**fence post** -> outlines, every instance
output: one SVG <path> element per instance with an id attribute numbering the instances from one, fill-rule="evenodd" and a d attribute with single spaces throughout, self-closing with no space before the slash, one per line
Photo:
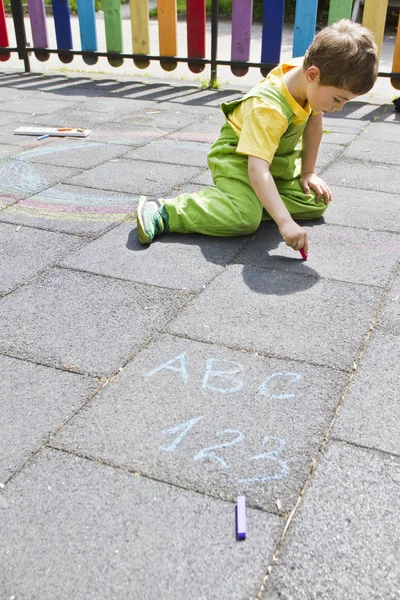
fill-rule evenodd
<path id="1" fill-rule="evenodd" d="M 11 6 L 14 26 L 17 46 L 18 53 L 18 57 L 24 60 L 25 72 L 27 73 L 31 71 L 30 66 L 29 57 L 29 53 L 27 50 L 27 44 L 22 2 L 21 0 L 11 0 Z"/>
<path id="2" fill-rule="evenodd" d="M 217 58 L 218 36 L 218 0 L 212 0 L 211 15 L 211 66 L 210 87 L 214 87 L 216 83 L 217 79 L 217 66 L 216 62 Z"/>

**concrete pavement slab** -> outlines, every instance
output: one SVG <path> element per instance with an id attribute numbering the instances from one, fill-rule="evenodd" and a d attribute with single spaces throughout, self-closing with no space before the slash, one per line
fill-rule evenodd
<path id="1" fill-rule="evenodd" d="M 195 110 L 186 110 L 180 105 L 174 104 L 172 107 L 158 104 L 149 109 L 136 112 L 128 116 L 121 117 L 120 120 L 127 125 L 133 124 L 143 126 L 159 127 L 164 130 L 176 130 L 197 122 L 198 116 Z"/>
<path id="2" fill-rule="evenodd" d="M 382 122 L 394 124 L 399 124 L 400 122 L 400 114 L 399 112 L 395 112 L 392 105 L 386 104 L 388 105 L 384 105 L 384 108 L 382 112 L 377 118 L 377 122 Z"/>
<path id="3" fill-rule="evenodd" d="M 374 122 L 369 125 L 368 129 L 365 129 L 360 137 L 360 139 L 365 141 L 374 140 L 376 145 L 378 146 L 377 141 L 384 142 L 398 142 L 399 138 L 399 127 L 396 123 Z M 384 148 L 384 144 L 379 144 L 379 148 Z"/>
<path id="4" fill-rule="evenodd" d="M 130 150 L 129 146 L 124 146 L 120 144 L 111 144 L 91 141 L 84 139 L 68 139 L 52 138 L 52 142 L 42 147 L 38 147 L 21 153 L 19 158 L 32 163 L 38 163 L 82 169 L 89 169 L 125 154 Z"/>
<path id="5" fill-rule="evenodd" d="M 385 299 L 385 301 L 378 316 L 376 327 L 385 331 L 386 332 L 400 335 L 400 275 L 398 273 L 388 294 Z"/>
<path id="6" fill-rule="evenodd" d="M 34 97 L 30 96 L 29 101 L 24 97 L 16 99 L 11 99 L 1 103 L 1 109 L 8 112 L 22 113 L 26 113 L 26 115 L 46 115 L 54 111 L 67 111 L 74 107 L 75 101 L 68 101 L 61 99 L 50 99 L 45 96 L 40 97 Z"/>
<path id="7" fill-rule="evenodd" d="M 236 257 L 235 262 L 240 264 L 261 266 L 301 274 L 305 272 L 305 267 L 313 269 L 319 277 L 376 286 L 385 287 L 397 266 L 398 258 L 400 254 L 400 237 L 395 233 L 369 231 L 362 229 L 327 225 L 319 222 L 300 222 L 309 236 L 309 256 L 305 264 L 300 254 L 287 246 L 280 236 L 277 226 L 273 223 L 262 223 L 255 241 L 250 244 Z"/>
<path id="8" fill-rule="evenodd" d="M 96 241 L 86 246 L 83 252 L 78 252 L 61 263 L 63 267 L 76 269 L 123 279 L 174 289 L 201 291 L 241 250 L 249 242 L 249 238 L 241 237 L 227 240 L 199 235 L 168 235 L 146 248 L 138 243 L 136 228 L 131 222 L 117 227 Z"/>
<path id="9" fill-rule="evenodd" d="M 345 158 L 340 158 L 337 162 L 330 165 L 327 169 L 323 171 L 323 178 L 327 181 L 334 185 L 338 185 L 366 190 L 371 190 L 396 194 L 400 188 L 400 166 L 396 165 L 387 165 L 383 163 L 376 163 Z"/>
<path id="10" fill-rule="evenodd" d="M 8 145 L 2 144 L 4 145 L 0 145 L 0 158 L 8 157 L 20 152 L 21 150 L 20 146 L 14 145 Z"/>
<path id="11" fill-rule="evenodd" d="M 0 161 L 0 195 L 8 197 L 12 197 L 18 200 L 30 197 L 41 192 L 50 187 L 65 180 L 68 180 L 79 172 L 79 170 L 67 167 L 42 164 L 34 164 L 19 158 L 19 154 L 9 158 L 5 158 Z"/>
<path id="12" fill-rule="evenodd" d="M 215 279 L 198 298 L 182 311 L 170 324 L 168 328 L 172 333 L 189 336 L 200 341 L 225 344 L 235 348 L 240 348 L 342 369 L 350 369 L 360 350 L 370 323 L 376 312 L 382 292 L 378 288 L 318 279 L 314 270 L 304 263 L 304 274 L 300 275 L 245 265 L 228 266 L 222 275 Z M 357 319 L 354 318 L 354 305 L 357 305 Z"/>
<path id="13" fill-rule="evenodd" d="M 333 131 L 331 127 L 324 129 L 324 134 L 322 140 L 322 144 L 337 144 L 346 145 L 353 141 L 359 134 L 359 132 L 347 133 Z"/>
<path id="14" fill-rule="evenodd" d="M 368 343 L 363 358 L 346 396 L 332 432 L 333 437 L 366 447 L 381 450 L 400 455 L 400 408 L 398 398 L 398 378 L 397 367 L 400 361 L 400 337 L 395 335 L 389 335 L 385 332 L 377 330 L 372 333 Z"/>
<path id="15" fill-rule="evenodd" d="M 237 495 L 245 493 L 248 504 L 268 511 L 290 513 L 306 480 L 313 458 L 334 415 L 337 403 L 348 376 L 344 373 L 301 363 L 266 358 L 217 346 L 167 336 L 149 346 L 114 379 L 112 383 L 54 437 L 52 444 L 59 448 L 145 474 L 152 478 L 234 502 Z"/>
<path id="16" fill-rule="evenodd" d="M 97 142 L 107 142 L 113 144 L 121 144 L 130 147 L 139 147 L 167 135 L 169 131 L 159 128 L 147 127 L 131 124 L 127 127 L 126 123 L 118 122 L 101 123 L 101 127 L 94 126 L 90 135 L 90 141 Z"/>
<path id="17" fill-rule="evenodd" d="M 19 199 L 13 196 L 10 196 L 0 193 L 0 211 L 5 211 L 6 208 L 11 206 L 18 202 Z M 3 213 L 4 212 L 0 212 L 0 221 L 4 220 L 2 217 Z"/>
<path id="18" fill-rule="evenodd" d="M 76 107 L 64 110 L 55 111 L 45 115 L 40 115 L 26 118 L 26 123 L 30 126 L 61 127 L 66 126 L 90 129 L 100 127 L 103 123 L 115 120 L 119 120 L 121 117 L 120 115 L 114 116 L 108 112 L 104 112 L 84 110 L 80 103 L 77 103 Z"/>
<path id="19" fill-rule="evenodd" d="M 346 133 L 359 133 L 365 129 L 369 125 L 368 121 L 364 120 L 348 118 L 344 118 L 340 113 L 332 113 L 330 114 L 325 114 L 323 117 L 323 126 L 325 131 L 332 131 Z"/>
<path id="20" fill-rule="evenodd" d="M 109 376 L 119 369 L 149 339 L 165 320 L 169 320 L 190 298 L 188 294 L 164 290 L 84 273 L 55 269 L 35 280 L 2 300 L 0 349 L 6 354 L 61 368 L 67 367 L 74 371 L 100 376 Z"/>
<path id="21" fill-rule="evenodd" d="M 200 172 L 199 168 L 184 166 L 174 168 L 167 164 L 135 160 L 122 159 L 118 160 L 86 170 L 81 174 L 70 178 L 69 183 L 101 189 L 130 193 L 135 196 L 139 194 L 150 195 L 162 195 L 167 193 L 172 187 L 180 184 L 186 180 L 192 179 Z"/>
<path id="22" fill-rule="evenodd" d="M 400 233 L 400 196 L 396 193 L 387 193 L 356 189 L 349 187 L 343 187 L 334 185 L 330 187 L 333 196 L 333 200 L 330 205 L 324 216 L 324 221 L 328 224 L 333 224 L 351 227 L 356 224 L 358 229 L 362 227 L 373 230 L 384 230 Z"/>
<path id="23" fill-rule="evenodd" d="M 42 231 L 31 228 L 1 223 L 0 228 L 0 254 L 2 258 L 0 270 L 0 296 L 8 293 L 14 288 L 26 282 L 43 270 L 55 264 L 63 257 L 84 245 L 85 241 L 77 237 L 56 234 L 51 232 Z"/>
<path id="24" fill-rule="evenodd" d="M 344 147 L 342 145 L 329 143 L 331 144 L 326 144 L 323 138 L 319 151 L 316 164 L 316 172 L 318 173 L 325 169 L 328 165 L 337 160 L 344 151 Z"/>
<path id="25" fill-rule="evenodd" d="M 365 598 L 384 598 L 388 600 L 398 600 L 400 571 L 397 558 L 400 539 L 398 516 L 400 509 L 400 465 L 399 458 L 336 442 L 330 442 L 305 493 L 302 504 L 291 526 L 276 563 L 265 585 L 262 600 L 308 600 L 312 598 L 323 600 L 350 600 Z"/>
<path id="26" fill-rule="evenodd" d="M 30 458 L 49 437 L 53 433 L 70 418 L 73 413 L 80 408 L 101 385 L 101 381 L 92 378 L 53 369 L 36 364 L 15 359 L 0 355 L 1 374 L 0 383 L 2 409 L 0 413 L 0 481 L 4 482 Z M 3 597 L 4 590 L 0 588 L 0 593 Z"/>
<path id="27" fill-rule="evenodd" d="M 0 221 L 25 225 L 51 231 L 96 237 L 112 228 L 120 222 L 126 219 L 132 220 L 140 197 L 122 193 L 59 184 L 16 204 L 0 213 Z M 0 208 L 4 198 L 0 197 Z M 12 204 L 10 199 L 8 205 Z"/>
<path id="28" fill-rule="evenodd" d="M 208 144 L 177 140 L 164 139 L 157 140 L 140 148 L 131 151 L 125 155 L 125 158 L 132 159 L 149 160 L 149 161 L 184 165 L 189 166 L 194 166 L 203 168 L 207 166 L 206 160 L 209 150 Z"/>
<path id="29" fill-rule="evenodd" d="M 198 185 L 198 189 L 205 186 L 214 186 L 214 183 L 212 178 L 211 171 L 207 168 L 193 178 L 193 183 Z"/>
<path id="30" fill-rule="evenodd" d="M 398 143 L 387 141 L 384 144 L 380 143 L 373 139 L 365 140 L 362 134 L 360 138 L 347 147 L 344 153 L 344 157 L 348 157 L 352 159 L 360 159 L 362 162 L 366 160 L 375 162 L 384 163 L 388 165 L 400 165 L 400 158 L 398 155 Z M 398 136 L 400 133 L 398 130 Z"/>
<path id="31" fill-rule="evenodd" d="M 32 460 L 23 473 L 18 474 L 1 493 L 2 543 L 0 549 L 0 587 L 3 598 L 40 598 L 44 600 L 104 600 L 112 598 L 128 600 L 139 596 L 142 600 L 195 598 L 199 600 L 225 599 L 238 600 L 255 596 L 284 526 L 284 519 L 256 510 L 247 510 L 248 537 L 244 543 L 235 540 L 235 505 L 157 482 L 61 452 L 46 450 Z"/>

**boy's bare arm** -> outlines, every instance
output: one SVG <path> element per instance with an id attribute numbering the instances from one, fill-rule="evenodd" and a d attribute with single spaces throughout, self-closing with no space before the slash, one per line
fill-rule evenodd
<path id="1" fill-rule="evenodd" d="M 261 158 L 250 156 L 248 158 L 248 168 L 249 178 L 254 191 L 263 206 L 278 226 L 280 233 L 287 245 L 296 250 L 304 249 L 304 253 L 308 254 L 308 240 L 306 231 L 295 222 L 284 204 L 280 196 L 273 178 L 269 170 L 269 163 Z"/>
<path id="2" fill-rule="evenodd" d="M 328 186 L 322 179 L 315 174 L 315 167 L 319 148 L 323 133 L 323 125 L 322 114 L 311 115 L 303 134 L 302 155 L 302 167 L 300 183 L 306 193 L 310 193 L 310 188 L 316 192 L 316 196 L 317 203 L 323 197 L 326 204 L 331 201 L 332 195 Z"/>

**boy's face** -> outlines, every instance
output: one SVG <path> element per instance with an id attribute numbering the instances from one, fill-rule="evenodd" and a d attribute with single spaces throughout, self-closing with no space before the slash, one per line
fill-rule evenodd
<path id="1" fill-rule="evenodd" d="M 306 73 L 306 89 L 307 99 L 312 109 L 317 112 L 327 113 L 342 110 L 345 103 L 358 96 L 347 90 L 331 86 L 321 85 L 320 80 L 320 72 L 318 68 L 311 66 Z"/>

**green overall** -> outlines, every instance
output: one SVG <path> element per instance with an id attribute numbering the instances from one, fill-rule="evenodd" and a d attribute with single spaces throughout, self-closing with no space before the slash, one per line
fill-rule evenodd
<path id="1" fill-rule="evenodd" d="M 216 187 L 206 187 L 196 193 L 184 193 L 173 199 L 165 200 L 165 207 L 168 215 L 170 232 L 186 233 L 195 232 L 216 236 L 229 236 L 249 234 L 253 232 L 259 227 L 261 220 L 272 220 L 253 191 L 248 174 L 248 156 L 236 152 L 238 138 L 228 121 L 222 127 L 220 135 L 211 148 L 207 160 Z M 271 164 L 270 169 L 281 198 L 294 219 L 317 219 L 324 213 L 326 206 L 323 201 L 317 203 L 315 193 L 306 194 L 299 182 L 301 170 L 301 150 L 296 149 L 307 122 L 294 126 L 294 113 L 284 96 L 273 87 L 263 82 L 247 93 L 242 100 L 221 104 L 222 110 L 227 117 L 244 99 L 254 96 L 266 99 L 270 105 L 274 106 L 288 119 L 288 129 L 282 137 Z"/>

